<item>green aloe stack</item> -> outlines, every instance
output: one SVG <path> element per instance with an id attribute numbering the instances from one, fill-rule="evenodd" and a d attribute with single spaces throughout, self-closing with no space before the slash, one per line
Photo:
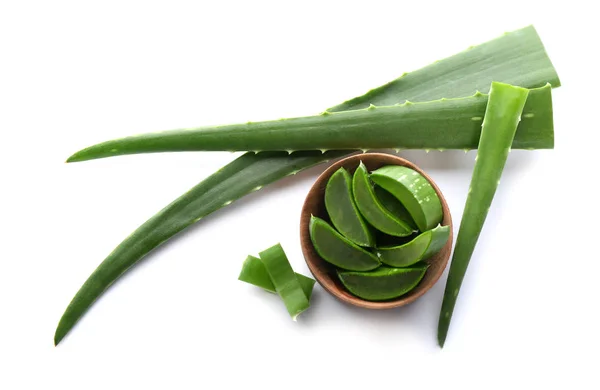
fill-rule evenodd
<path id="1" fill-rule="evenodd" d="M 408 293 L 416 287 L 424 277 L 429 265 L 427 261 L 445 246 L 450 235 L 450 227 L 441 225 L 443 214 L 441 202 L 431 183 L 418 172 L 408 167 L 392 165 L 382 167 L 370 173 L 365 165 L 361 162 L 352 175 L 344 168 L 339 168 L 328 180 L 325 190 L 324 202 L 328 220 L 311 215 L 309 230 L 312 243 L 319 256 L 335 268 L 340 281 L 350 293 L 365 300 L 374 301 L 384 301 L 397 298 Z M 391 246 L 378 243 L 391 241 Z"/>

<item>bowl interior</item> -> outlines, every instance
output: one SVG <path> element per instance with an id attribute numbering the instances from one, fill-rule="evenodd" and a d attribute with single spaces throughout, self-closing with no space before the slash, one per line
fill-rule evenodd
<path id="1" fill-rule="evenodd" d="M 453 236 L 452 221 L 449 209 L 445 199 L 439 188 L 427 174 L 411 162 L 394 155 L 379 153 L 362 153 L 345 158 L 333 164 L 319 176 L 307 195 L 301 214 L 300 231 L 301 245 L 306 262 L 311 272 L 319 284 L 330 293 L 340 300 L 356 306 L 373 309 L 387 309 L 402 306 L 412 302 L 429 290 L 440 278 L 448 262 L 452 248 Z M 376 302 L 364 300 L 349 293 L 341 283 L 337 277 L 334 266 L 323 260 L 316 252 L 310 239 L 309 224 L 311 215 L 330 221 L 325 206 L 324 199 L 325 187 L 331 175 L 342 166 L 352 175 L 362 160 L 369 172 L 387 165 L 402 165 L 415 170 L 425 177 L 432 185 L 441 201 L 443 210 L 443 219 L 441 224 L 450 227 L 450 235 L 447 243 L 437 254 L 425 261 L 430 265 L 424 277 L 416 288 L 401 297 L 389 301 Z"/>

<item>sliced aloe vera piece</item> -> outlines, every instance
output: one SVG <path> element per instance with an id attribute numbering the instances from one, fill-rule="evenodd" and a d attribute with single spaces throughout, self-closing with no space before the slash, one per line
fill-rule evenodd
<path id="1" fill-rule="evenodd" d="M 423 232 L 432 229 L 439 224 L 442 220 L 443 215 L 442 206 L 435 190 L 426 178 L 416 171 L 408 167 L 391 165 L 380 168 L 371 173 L 370 178 L 377 184 L 395 196 L 406 208 L 417 225 L 419 230 Z"/>
<path id="2" fill-rule="evenodd" d="M 393 267 L 407 267 L 412 265 L 421 260 L 425 260 L 441 250 L 448 240 L 450 230 L 448 226 L 442 226 L 440 225 L 433 229 L 422 233 L 408 243 L 399 246 L 378 248 L 377 254 L 381 262 Z"/>
<path id="3" fill-rule="evenodd" d="M 270 277 L 264 264 L 259 258 L 252 256 L 248 256 L 244 262 L 238 280 L 254 285 L 272 293 L 277 293 L 276 289 Z M 306 297 L 310 301 L 315 282 L 315 280 L 299 273 L 295 273 L 297 279 Z"/>
<path id="4" fill-rule="evenodd" d="M 371 225 L 380 231 L 393 236 L 407 236 L 412 234 L 413 230 L 409 225 L 395 216 L 381 204 L 374 191 L 373 185 L 370 181 L 366 166 L 361 162 L 354 174 L 352 182 L 354 197 L 358 208 L 360 212 Z"/>
<path id="5" fill-rule="evenodd" d="M 381 263 L 374 254 L 363 249 L 350 241 L 337 232 L 325 221 L 312 215 L 309 226 L 310 237 L 314 247 L 319 256 L 328 262 L 336 266 L 347 270 L 366 271 L 377 268 Z"/>
<path id="6" fill-rule="evenodd" d="M 501 83 L 494 82 L 491 86 L 490 97 L 484 118 L 481 138 L 479 142 L 478 151 L 466 202 L 452 259 L 444 294 L 438 325 L 438 343 L 442 348 L 446 339 L 456 301 L 470 260 L 482 229 L 502 174 L 513 138 L 527 99 L 529 90 Z"/>
<path id="7" fill-rule="evenodd" d="M 298 315 L 310 307 L 309 301 L 302 288 L 291 266 L 283 249 L 279 243 L 259 253 L 260 257 L 273 284 L 276 291 L 282 299 L 291 317 L 295 321 Z"/>
<path id="8" fill-rule="evenodd" d="M 415 231 L 419 230 L 417 226 L 410 214 L 406 208 L 399 200 L 386 190 L 376 184 L 374 188 L 376 196 L 384 207 L 391 213 L 399 219 L 404 222 L 411 227 Z"/>
<path id="9" fill-rule="evenodd" d="M 349 173 L 342 167 L 330 177 L 326 186 L 325 195 L 325 205 L 331 221 L 335 228 L 344 236 L 358 245 L 363 246 L 374 246 L 374 238 L 370 228 L 364 220 L 356 206 L 352 192 L 352 179 Z"/>
<path id="10" fill-rule="evenodd" d="M 376 239 L 376 244 L 375 248 L 399 246 L 407 243 L 411 241 L 418 236 L 419 232 L 418 231 L 414 233 L 409 236 L 400 237 L 388 235 L 384 233 L 377 231 L 375 239 Z"/>
<path id="11" fill-rule="evenodd" d="M 394 268 L 382 266 L 375 270 L 370 272 L 358 272 L 338 271 L 338 275 L 343 285 L 353 294 L 363 299 L 373 301 L 379 301 L 397 298 L 409 292 L 416 287 L 426 273 L 427 267 L 425 266 L 409 268 Z"/>

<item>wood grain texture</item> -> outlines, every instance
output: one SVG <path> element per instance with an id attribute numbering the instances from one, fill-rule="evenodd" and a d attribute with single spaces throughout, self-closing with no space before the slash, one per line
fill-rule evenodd
<path id="1" fill-rule="evenodd" d="M 452 250 L 453 236 L 453 229 L 452 220 L 449 208 L 445 199 L 439 188 L 425 172 L 411 162 L 397 156 L 381 153 L 360 153 L 343 159 L 333 164 L 319 176 L 308 193 L 301 212 L 300 227 L 300 237 L 303 254 L 309 269 L 317 281 L 324 289 L 343 302 L 356 306 L 371 309 L 387 309 L 399 307 L 413 302 L 424 294 L 438 281 L 447 265 Z M 316 253 L 310 238 L 309 228 L 310 216 L 314 215 L 325 220 L 329 221 L 324 201 L 325 188 L 329 177 L 342 166 L 352 175 L 361 161 L 365 164 L 369 172 L 387 165 L 399 165 L 408 167 L 417 171 L 431 183 L 442 203 L 443 215 L 442 225 L 450 227 L 450 235 L 447 243 L 437 254 L 425 261 L 430 265 L 424 277 L 417 287 L 408 293 L 396 299 L 382 302 L 376 302 L 364 300 L 353 295 L 347 291 L 336 276 L 335 267 L 326 262 Z"/>

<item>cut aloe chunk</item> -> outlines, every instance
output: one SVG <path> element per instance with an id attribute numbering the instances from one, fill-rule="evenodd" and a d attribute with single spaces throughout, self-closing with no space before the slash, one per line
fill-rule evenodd
<path id="1" fill-rule="evenodd" d="M 324 260 L 336 266 L 347 270 L 366 271 L 377 268 L 381 263 L 374 254 L 363 249 L 351 242 L 336 231 L 325 221 L 315 216 L 311 216 L 309 227 L 311 240 L 316 251 L 319 255 Z"/>
<path id="2" fill-rule="evenodd" d="M 352 192 L 352 179 L 349 173 L 341 166 L 328 180 L 325 192 L 325 205 L 331 221 L 334 227 L 344 236 L 357 245 L 370 247 L 374 245 L 374 238 L 370 228 L 360 214 L 355 203 Z"/>
<path id="3" fill-rule="evenodd" d="M 378 249 L 377 254 L 381 262 L 393 267 L 407 267 L 412 265 L 421 260 L 425 260 L 440 251 L 444 246 L 448 240 L 450 229 L 448 226 L 437 226 L 436 228 L 422 233 L 408 243 L 402 245 L 391 247 L 383 247 Z"/>
<path id="4" fill-rule="evenodd" d="M 252 256 L 248 256 L 244 262 L 238 280 L 248 283 L 261 288 L 268 292 L 275 293 L 277 292 L 264 264 L 259 258 Z M 315 280 L 311 278 L 298 273 L 295 273 L 297 279 L 306 297 L 310 301 L 315 282 Z"/>
<path id="5" fill-rule="evenodd" d="M 389 212 L 412 228 L 416 232 L 418 228 L 412 217 L 404 205 L 394 196 L 389 192 L 381 187 L 375 184 L 374 188 L 375 194 L 381 203 Z"/>
<path id="6" fill-rule="evenodd" d="M 442 220 L 443 215 L 442 206 L 438 196 L 433 187 L 426 178 L 416 171 L 408 167 L 391 165 L 380 168 L 371 173 L 371 180 L 396 197 L 406 208 L 419 228 L 422 232 L 432 229 L 439 224 Z"/>
<path id="7" fill-rule="evenodd" d="M 309 307 L 309 302 L 287 258 L 283 249 L 279 243 L 260 253 L 260 257 L 274 286 L 276 291 L 282 299 L 291 317 L 295 321 L 298 315 Z"/>
<path id="8" fill-rule="evenodd" d="M 375 194 L 373 186 L 369 179 L 368 171 L 365 165 L 361 162 L 354 174 L 352 183 L 354 196 L 358 208 L 360 212 L 369 223 L 378 230 L 387 234 L 395 236 L 407 236 L 413 233 L 413 229 L 406 223 L 401 220 L 384 207 Z"/>
<path id="9" fill-rule="evenodd" d="M 393 268 L 385 266 L 379 268 L 370 272 L 358 272 L 338 271 L 338 275 L 343 285 L 353 294 L 363 299 L 373 301 L 379 301 L 397 298 L 409 292 L 417 286 L 425 274 L 428 266 L 424 266 L 409 268 Z"/>

